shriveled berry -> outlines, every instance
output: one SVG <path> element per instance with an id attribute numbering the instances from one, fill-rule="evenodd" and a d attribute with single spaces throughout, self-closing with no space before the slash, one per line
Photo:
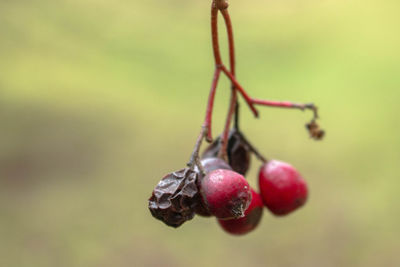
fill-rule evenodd
<path id="1" fill-rule="evenodd" d="M 244 216 L 244 213 L 250 204 L 251 200 L 251 195 L 250 186 L 243 176 L 236 172 L 230 170 L 218 169 L 207 174 L 200 182 L 200 193 L 209 212 L 218 218 L 225 219 L 240 218 Z"/>
<path id="2" fill-rule="evenodd" d="M 227 232 L 236 235 L 241 235 L 246 234 L 255 229 L 261 220 L 262 216 L 263 208 L 263 202 L 261 196 L 251 188 L 252 198 L 250 205 L 246 210 L 244 218 L 224 220 L 218 219 L 220 226 Z"/>
<path id="3" fill-rule="evenodd" d="M 209 211 L 201 197 L 200 196 L 197 202 L 197 204 L 194 209 L 194 210 L 196 214 L 201 216 L 204 217 L 211 217 L 212 215 Z"/>
<path id="4" fill-rule="evenodd" d="M 249 168 L 250 167 L 251 153 L 250 149 L 240 133 L 240 132 L 235 129 L 232 129 L 229 134 L 228 141 L 227 150 L 228 162 L 232 169 L 240 174 L 245 175 Z M 221 146 L 220 139 L 220 135 L 214 142 L 209 145 L 203 153 L 203 158 L 213 157 L 217 157 L 219 151 Z"/>
<path id="5" fill-rule="evenodd" d="M 232 170 L 228 163 L 227 163 L 223 160 L 219 158 L 213 157 L 209 158 L 205 158 L 201 160 L 201 163 L 206 174 L 212 171 L 219 169 L 223 169 Z M 199 198 L 198 203 L 195 208 L 195 212 L 196 214 L 204 217 L 209 217 L 213 215 L 208 211 L 208 210 L 200 194 L 199 193 Z M 196 167 L 195 171 L 198 171 L 198 168 Z M 201 177 L 201 175 L 198 176 Z"/>
<path id="6" fill-rule="evenodd" d="M 262 198 L 265 205 L 274 215 L 285 215 L 304 205 L 307 199 L 308 192 L 306 183 L 296 169 L 287 163 L 275 160 L 272 160 L 260 167 L 259 176 L 259 185 Z"/>
<path id="7" fill-rule="evenodd" d="M 243 139 L 239 132 L 232 130 L 230 136 L 228 143 L 228 148 L 227 148 L 229 163 L 233 170 L 243 175 L 245 175 L 250 167 L 250 163 L 251 155 L 249 147 Z"/>
<path id="8" fill-rule="evenodd" d="M 153 191 L 149 201 L 149 209 L 154 217 L 162 221 L 169 226 L 178 227 L 186 221 L 191 219 L 194 217 L 195 211 L 194 211 L 199 199 L 199 195 L 197 183 L 198 177 L 198 173 L 188 168 L 187 168 L 168 174 L 162 178 Z"/>

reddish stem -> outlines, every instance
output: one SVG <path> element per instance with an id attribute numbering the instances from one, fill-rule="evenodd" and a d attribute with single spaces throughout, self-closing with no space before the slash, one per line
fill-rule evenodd
<path id="1" fill-rule="evenodd" d="M 224 65 L 221 65 L 220 68 L 227 76 L 231 81 L 237 90 L 241 93 L 244 98 L 255 116 L 256 117 L 258 117 L 258 112 L 254 106 L 254 104 L 251 98 L 243 88 L 238 82 L 231 72 L 230 73 Z"/>
<path id="2" fill-rule="evenodd" d="M 316 135 L 323 136 L 323 132 L 315 122 L 315 119 L 318 118 L 317 109 L 313 104 L 300 104 L 284 101 L 283 102 L 255 99 L 251 98 L 235 78 L 235 66 L 234 43 L 232 26 L 229 14 L 227 10 L 229 4 L 224 0 L 213 0 L 211 11 L 211 24 L 212 42 L 215 64 L 215 69 L 212 83 L 208 99 L 206 114 L 202 129 L 200 133 L 188 164 L 189 168 L 193 168 L 195 163 L 203 173 L 204 171 L 199 160 L 199 150 L 204 137 L 207 141 L 212 142 L 212 133 L 211 129 L 212 115 L 216 90 L 221 70 L 231 80 L 231 98 L 222 138 L 222 145 L 218 155 L 225 159 L 226 157 L 226 149 L 228 141 L 228 137 L 231 120 L 234 113 L 236 114 L 235 123 L 235 127 L 238 128 L 238 112 L 237 91 L 239 91 L 256 117 L 258 117 L 258 112 L 254 104 L 267 106 L 304 109 L 311 109 L 314 113 L 314 118 L 311 124 L 307 125 L 311 134 Z M 230 71 L 226 68 L 222 62 L 219 48 L 218 31 L 218 11 L 220 11 L 224 19 L 227 31 L 229 48 Z M 247 142 L 252 151 L 262 160 L 267 161 L 251 144 Z"/>
<path id="3" fill-rule="evenodd" d="M 227 152 L 228 138 L 231 121 L 234 113 L 236 109 L 237 101 L 237 93 L 235 87 L 232 82 L 231 89 L 231 96 L 230 103 L 224 129 L 221 140 L 221 147 L 219 151 L 218 156 L 223 159 L 227 160 Z M 222 9 L 221 13 L 224 19 L 227 32 L 228 40 L 229 50 L 230 70 L 233 76 L 235 75 L 235 62 L 234 45 L 233 30 L 231 20 L 227 9 Z"/>
<path id="4" fill-rule="evenodd" d="M 215 63 L 217 67 L 222 64 L 222 62 L 220 54 L 218 36 L 218 29 L 217 25 L 218 19 L 218 9 L 215 4 L 215 3 L 212 4 L 211 13 L 211 23 L 212 41 L 213 51 L 214 55 Z"/>
<path id="5" fill-rule="evenodd" d="M 318 117 L 317 107 L 312 103 L 303 104 L 290 102 L 291 101 L 278 101 L 264 100 L 251 98 L 253 99 L 251 100 L 253 104 L 268 106 L 272 107 L 289 108 L 293 108 L 302 110 L 309 109 L 313 111 L 314 113 L 314 119 L 317 119 Z"/>
<path id="6" fill-rule="evenodd" d="M 212 136 L 212 129 L 211 125 L 212 121 L 212 113 L 213 109 L 216 90 L 220 74 L 220 70 L 218 66 L 222 64 L 219 47 L 217 21 L 218 23 L 218 7 L 214 1 L 211 8 L 211 26 L 212 44 L 215 63 L 216 67 L 214 73 L 214 75 L 210 91 L 208 101 L 205 120 L 203 126 L 205 128 L 206 140 L 211 143 L 213 139 Z"/>
<path id="7" fill-rule="evenodd" d="M 223 132 L 222 137 L 220 141 L 221 143 L 221 147 L 217 156 L 225 160 L 227 160 L 227 152 L 228 138 L 230 126 L 235 109 L 237 98 L 236 89 L 232 88 L 231 96 L 229 108 Z"/>
<path id="8" fill-rule="evenodd" d="M 228 10 L 226 9 L 227 10 L 222 10 L 221 13 L 223 15 L 225 23 L 227 29 L 228 37 L 229 50 L 230 70 L 232 74 L 232 75 L 236 77 L 235 64 L 236 66 L 234 43 L 233 32 L 233 28 Z M 234 127 L 238 127 L 237 123 L 238 121 L 239 112 L 238 108 L 237 108 L 239 104 L 236 95 L 236 100 L 235 113 L 234 111 L 235 116 L 235 120 L 236 126 Z M 232 82 L 231 88 L 234 89 L 234 86 Z M 234 93 L 236 94 L 236 89 Z"/>
<path id="9" fill-rule="evenodd" d="M 230 17 L 227 9 L 224 9 L 220 11 L 224 19 L 228 37 L 229 53 L 230 66 L 230 70 L 233 76 L 235 76 L 235 59 L 234 46 L 233 29 Z"/>
<path id="10" fill-rule="evenodd" d="M 222 4 L 213 2 L 211 10 L 211 21 L 212 43 L 213 50 L 216 67 L 216 69 L 214 73 L 214 77 L 211 88 L 207 107 L 206 116 L 204 124 L 203 124 L 206 129 L 206 138 L 208 142 L 212 142 L 212 132 L 211 128 L 212 112 L 213 108 L 216 89 L 220 73 L 220 71 L 228 72 L 231 76 L 231 74 L 226 68 L 223 64 L 221 59 L 219 47 L 218 32 L 217 24 L 218 10 L 221 10 L 221 12 L 224 16 L 225 21 L 227 25 L 228 36 L 230 52 L 230 64 L 234 73 L 234 62 L 233 39 L 232 28 L 229 16 L 225 8 L 218 9 L 218 4 Z M 245 99 L 256 117 L 258 116 L 258 112 L 253 105 L 250 98 L 244 90 L 244 89 L 240 87 L 238 89 Z M 237 97 L 235 95 L 233 99 L 236 102 Z M 232 81 L 233 85 L 235 83 Z M 229 123 L 231 119 L 230 117 Z"/>
<path id="11" fill-rule="evenodd" d="M 216 68 L 218 69 L 215 69 L 214 75 L 210 91 L 207 105 L 206 114 L 205 120 L 203 126 L 205 128 L 206 134 L 206 139 L 208 142 L 212 142 L 213 138 L 212 137 L 212 129 L 211 125 L 212 121 L 212 114 L 214 103 L 215 95 L 218 82 L 220 74 L 220 69 Z"/>

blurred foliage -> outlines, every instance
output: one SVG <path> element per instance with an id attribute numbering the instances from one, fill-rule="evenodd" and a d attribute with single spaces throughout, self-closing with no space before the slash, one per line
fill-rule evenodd
<path id="1" fill-rule="evenodd" d="M 400 182 L 400 133 L 398 116 L 400 89 L 400 2 L 393 0 L 333 0 L 230 1 L 237 50 L 238 78 L 251 95 L 263 98 L 317 103 L 320 108 L 321 124 L 327 131 L 326 141 L 316 143 L 308 138 L 303 124 L 312 116 L 306 112 L 261 109 L 261 119 L 254 120 L 243 104 L 242 127 L 249 138 L 269 157 L 290 162 L 301 171 L 309 183 L 311 199 L 303 209 L 286 218 L 275 218 L 266 211 L 259 229 L 244 237 L 233 237 L 223 233 L 213 219 L 195 218 L 177 230 L 169 228 L 152 218 L 147 208 L 147 201 L 152 189 L 164 174 L 185 166 L 202 122 L 213 69 L 209 27 L 209 1 L 171 1 L 30 0 L 2 0 L 0 6 L 0 266 L 7 266 L 327 266 L 398 266 L 400 207 L 396 204 Z M 229 83 L 223 78 L 217 94 L 214 124 L 214 135 L 221 130 L 227 107 Z M 258 163 L 255 159 L 248 178 L 251 184 L 256 185 Z M 226 51 L 225 38 L 222 34 L 222 48 Z"/>

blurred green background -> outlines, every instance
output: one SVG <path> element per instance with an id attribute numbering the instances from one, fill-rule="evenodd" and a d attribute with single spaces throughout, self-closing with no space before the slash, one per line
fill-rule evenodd
<path id="1" fill-rule="evenodd" d="M 242 237 L 233 237 L 223 232 L 214 220 L 197 217 L 175 230 L 152 218 L 147 207 L 147 200 L 153 188 L 164 174 L 182 168 L 188 159 L 202 122 L 213 70 L 209 23 L 210 1 L 42 0 L 1 0 L 0 8 L 0 266 L 259 266 L 399 266 L 400 209 L 398 203 L 400 184 L 400 132 L 398 115 L 400 94 L 400 2 L 396 0 L 262 0 L 244 1 L 232 0 L 230 10 L 234 26 L 239 80 L 252 96 L 269 99 L 316 103 L 320 108 L 321 124 L 327 131 L 326 139 L 320 143 L 310 140 L 303 126 L 312 116 L 307 112 L 260 108 L 261 116 L 257 121 L 243 104 L 242 127 L 247 136 L 269 157 L 291 162 L 301 172 L 309 184 L 310 196 L 307 206 L 287 217 L 275 218 L 266 211 L 258 230 Z M 218 90 L 213 124 L 215 135 L 221 131 L 229 96 L 229 82 L 223 77 Z M 255 159 L 248 180 L 256 187 L 259 163 Z M 221 27 L 222 50 L 226 60 L 225 30 Z"/>

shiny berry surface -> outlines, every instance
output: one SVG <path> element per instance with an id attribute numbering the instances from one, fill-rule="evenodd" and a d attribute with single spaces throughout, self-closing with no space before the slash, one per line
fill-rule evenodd
<path id="1" fill-rule="evenodd" d="M 241 235 L 246 234 L 250 232 L 255 229 L 261 220 L 262 216 L 263 209 L 264 207 L 262 199 L 260 195 L 251 188 L 252 198 L 250 205 L 246 210 L 244 218 L 224 220 L 218 219 L 220 226 L 227 232 L 234 235 Z"/>
<path id="2" fill-rule="evenodd" d="M 275 160 L 271 160 L 260 168 L 259 175 L 259 184 L 261 196 L 266 207 L 275 215 L 285 215 L 295 210 L 303 205 L 306 201 L 308 192 L 306 183 L 304 180 L 295 168 L 287 163 Z"/>
<path id="3" fill-rule="evenodd" d="M 228 163 L 221 159 L 216 157 L 213 157 L 209 158 L 205 158 L 201 160 L 201 163 L 205 172 L 208 173 L 215 170 L 220 169 L 224 169 L 231 170 L 231 168 Z M 195 208 L 195 212 L 196 214 L 204 217 L 209 217 L 213 215 L 208 211 L 208 209 L 206 205 L 205 205 L 204 201 L 200 195 L 200 199 L 198 204 Z M 198 169 L 196 166 L 196 171 L 198 171 Z"/>
<path id="4" fill-rule="evenodd" d="M 205 158 L 201 160 L 201 163 L 206 173 L 219 169 L 223 169 L 232 170 L 228 163 L 221 159 L 216 157 L 212 157 L 210 158 Z"/>
<path id="5" fill-rule="evenodd" d="M 244 216 L 244 213 L 250 204 L 251 200 L 251 193 L 249 184 L 242 175 L 231 170 L 219 169 L 207 174 L 200 182 L 200 192 L 203 200 L 209 212 L 218 218 L 225 219 L 240 218 Z"/>

